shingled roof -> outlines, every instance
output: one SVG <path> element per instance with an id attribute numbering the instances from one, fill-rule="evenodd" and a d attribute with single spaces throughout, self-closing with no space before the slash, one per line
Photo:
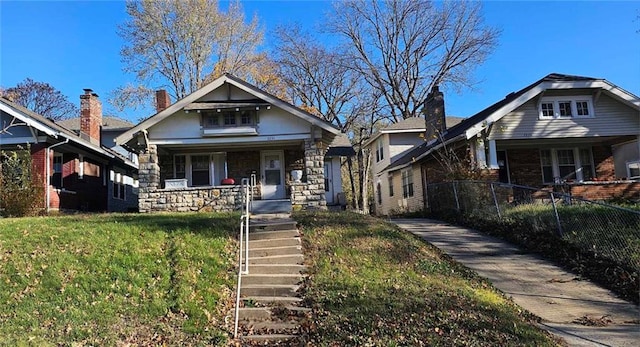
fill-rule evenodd
<path id="1" fill-rule="evenodd" d="M 427 142 L 411 150 L 385 168 L 384 171 L 389 170 L 397 170 L 416 160 L 420 159 L 443 143 L 451 142 L 458 139 L 466 138 L 466 132 L 473 127 L 482 122 L 497 111 L 531 90 L 543 82 L 564 82 L 587 81 L 605 81 L 599 78 L 552 73 L 518 91 L 510 93 L 503 99 L 499 101 L 470 117 L 463 120 L 458 124 L 446 130 L 442 137 L 434 142 Z"/>
<path id="2" fill-rule="evenodd" d="M 102 130 L 124 130 L 132 128 L 134 124 L 126 120 L 117 117 L 107 116 L 102 116 Z M 77 118 L 73 118 L 57 121 L 56 123 L 68 129 L 75 131 L 80 131 L 80 117 L 75 117 Z"/>

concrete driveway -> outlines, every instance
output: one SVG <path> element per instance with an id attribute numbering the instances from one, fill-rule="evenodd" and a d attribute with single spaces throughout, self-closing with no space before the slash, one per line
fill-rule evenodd
<path id="1" fill-rule="evenodd" d="M 391 221 L 400 227 L 421 237 L 489 281 L 517 304 L 542 319 L 541 327 L 565 339 L 570 346 L 640 346 L 640 311 L 638 306 L 618 298 L 611 292 L 560 268 L 552 263 L 523 251 L 514 245 L 471 229 L 451 225 L 440 221 L 424 219 L 396 219 Z M 592 325 L 605 322 L 603 326 Z"/>

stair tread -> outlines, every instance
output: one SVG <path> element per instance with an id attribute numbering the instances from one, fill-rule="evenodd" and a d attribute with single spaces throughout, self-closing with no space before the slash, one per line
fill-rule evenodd
<path id="1" fill-rule="evenodd" d="M 257 273 L 259 274 L 253 273 L 251 273 L 246 275 L 242 275 L 243 278 L 250 277 L 265 277 L 269 278 L 288 277 L 306 277 L 306 275 L 304 274 L 290 274 L 286 273 L 280 274 L 265 274 Z"/>
<path id="2" fill-rule="evenodd" d="M 249 248 L 250 251 L 273 250 L 284 249 L 294 249 L 302 250 L 302 247 L 299 245 L 292 245 L 290 246 L 277 246 L 267 247 Z"/>
<path id="3" fill-rule="evenodd" d="M 275 255 L 265 256 L 251 257 L 247 258 L 250 260 L 261 259 L 273 259 L 277 258 L 296 257 L 301 257 L 304 255 L 300 254 L 286 254 L 284 255 Z"/>
<path id="4" fill-rule="evenodd" d="M 270 301 L 274 302 L 279 301 L 285 301 L 300 302 L 303 300 L 302 299 L 298 297 L 276 296 L 248 296 L 246 297 L 242 297 L 243 300 L 264 301 Z"/>
<path id="5" fill-rule="evenodd" d="M 285 334 L 258 334 L 254 335 L 247 335 L 239 337 L 243 340 L 261 341 L 276 340 L 285 340 L 294 339 L 298 337 L 297 335 Z"/>
<path id="6" fill-rule="evenodd" d="M 278 306 L 274 307 L 240 307 L 239 310 L 244 311 L 262 311 L 264 310 L 269 311 L 275 308 L 283 308 L 287 310 L 294 311 L 302 311 L 306 312 L 311 310 L 310 308 L 297 306 Z"/>
<path id="7" fill-rule="evenodd" d="M 250 284 L 248 285 L 242 285 L 242 288 L 292 288 L 301 287 L 298 285 L 278 284 Z"/>

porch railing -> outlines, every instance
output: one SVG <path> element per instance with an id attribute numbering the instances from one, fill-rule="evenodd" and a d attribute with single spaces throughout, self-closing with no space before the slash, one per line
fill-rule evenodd
<path id="1" fill-rule="evenodd" d="M 237 338 L 238 332 L 240 297 L 242 275 L 246 275 L 249 274 L 249 236 L 251 207 L 253 198 L 253 188 L 255 184 L 255 175 L 251 175 L 251 178 L 243 178 L 241 181 L 241 191 L 243 195 L 242 208 L 242 213 L 240 218 L 239 249 L 238 275 L 235 313 L 234 338 Z"/>

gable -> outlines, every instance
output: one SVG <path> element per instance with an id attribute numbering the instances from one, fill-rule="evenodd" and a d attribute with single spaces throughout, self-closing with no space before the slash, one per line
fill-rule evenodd
<path id="1" fill-rule="evenodd" d="M 135 145 L 135 135 L 142 131 L 146 131 L 156 138 L 164 138 L 168 136 L 174 139 L 184 138 L 188 139 L 203 138 L 209 135 L 216 136 L 228 136 L 222 131 L 217 134 L 208 134 L 200 130 L 200 124 L 203 120 L 202 116 L 189 116 L 193 113 L 237 111 L 256 109 L 261 124 L 263 118 L 270 121 L 263 123 L 254 131 L 247 129 L 240 135 L 252 135 L 280 134 L 300 133 L 303 124 L 307 134 L 314 128 L 320 128 L 333 137 L 341 132 L 329 123 L 262 90 L 230 75 L 226 74 L 134 127 L 116 138 L 116 143 L 120 145 L 128 143 Z M 235 135 L 235 130 L 228 129 L 229 135 Z"/>
<path id="2" fill-rule="evenodd" d="M 555 138 L 569 138 L 607 136 L 637 135 L 640 124 L 637 111 L 627 105 L 620 102 L 604 92 L 594 101 L 589 100 L 592 115 L 588 117 L 579 117 L 544 119 L 540 117 L 540 101 L 569 100 L 583 99 L 592 95 L 593 91 L 578 90 L 568 91 L 550 91 L 541 96 L 528 101 L 496 122 L 492 128 L 489 136 L 489 140 L 524 139 Z"/>

